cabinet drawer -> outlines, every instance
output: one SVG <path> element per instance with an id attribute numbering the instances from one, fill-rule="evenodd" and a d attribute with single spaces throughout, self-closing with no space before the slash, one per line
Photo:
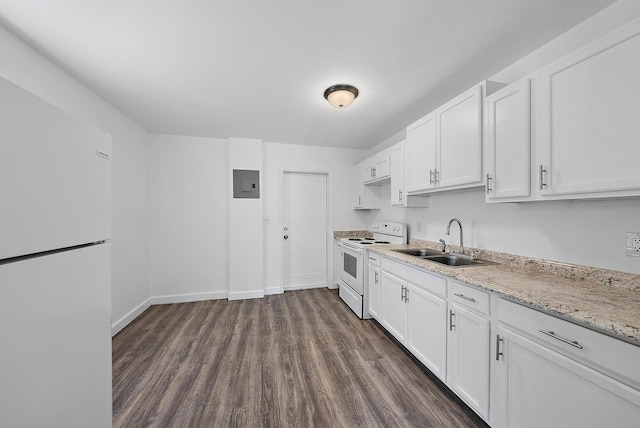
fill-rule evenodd
<path id="1" fill-rule="evenodd" d="M 490 296 L 488 292 L 453 281 L 450 281 L 451 292 L 450 293 L 452 300 L 461 305 L 475 310 L 486 315 L 489 315 L 490 309 Z"/>
<path id="2" fill-rule="evenodd" d="M 446 298 L 447 288 L 447 283 L 446 279 L 436 276 L 415 268 L 410 267 L 383 257 L 382 260 L 382 269 L 387 272 L 391 273 L 433 294 Z"/>
<path id="3" fill-rule="evenodd" d="M 498 299 L 498 321 L 514 328 L 537 342 L 573 359 L 577 360 L 630 386 L 640 390 L 640 347 L 628 343 L 564 320 L 506 300 Z"/>
<path id="4" fill-rule="evenodd" d="M 380 266 L 381 255 L 380 254 L 369 251 L 368 254 L 368 263 L 371 265 Z"/>

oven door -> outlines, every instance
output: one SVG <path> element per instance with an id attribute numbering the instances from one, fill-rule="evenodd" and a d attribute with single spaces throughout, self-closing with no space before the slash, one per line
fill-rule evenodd
<path id="1" fill-rule="evenodd" d="M 363 295 L 364 291 L 364 258 L 363 256 L 364 250 L 360 249 L 357 249 L 343 245 L 342 248 L 343 258 L 342 269 L 340 273 L 340 279 L 360 295 Z"/>

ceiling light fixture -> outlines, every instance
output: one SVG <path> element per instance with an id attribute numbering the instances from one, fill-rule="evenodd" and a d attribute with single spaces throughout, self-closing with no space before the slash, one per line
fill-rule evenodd
<path id="1" fill-rule="evenodd" d="M 326 89 L 324 93 L 324 96 L 327 100 L 333 107 L 340 108 L 344 108 L 349 106 L 357 97 L 359 93 L 358 89 L 352 85 L 344 84 L 337 84 L 339 85 L 334 85 Z"/>

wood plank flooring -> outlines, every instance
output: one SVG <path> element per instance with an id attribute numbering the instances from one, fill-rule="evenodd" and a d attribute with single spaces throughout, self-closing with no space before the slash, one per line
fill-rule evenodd
<path id="1" fill-rule="evenodd" d="M 339 298 L 336 290 L 317 289 L 288 292 L 259 299 L 235 301 L 220 300 L 153 306 L 113 338 L 113 397 L 114 427 L 398 427 L 470 427 L 484 425 L 454 398 L 435 384 L 412 359 L 373 322 L 359 320 Z"/>

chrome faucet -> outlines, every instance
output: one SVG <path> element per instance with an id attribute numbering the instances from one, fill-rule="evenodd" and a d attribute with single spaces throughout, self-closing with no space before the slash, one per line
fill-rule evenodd
<path id="1" fill-rule="evenodd" d="M 463 228 L 461 222 L 456 218 L 454 218 L 449 221 L 446 231 L 446 235 L 450 235 L 450 229 L 451 225 L 453 222 L 457 222 L 459 226 L 460 232 L 460 247 L 459 252 L 460 254 L 464 254 L 463 238 Z"/>

